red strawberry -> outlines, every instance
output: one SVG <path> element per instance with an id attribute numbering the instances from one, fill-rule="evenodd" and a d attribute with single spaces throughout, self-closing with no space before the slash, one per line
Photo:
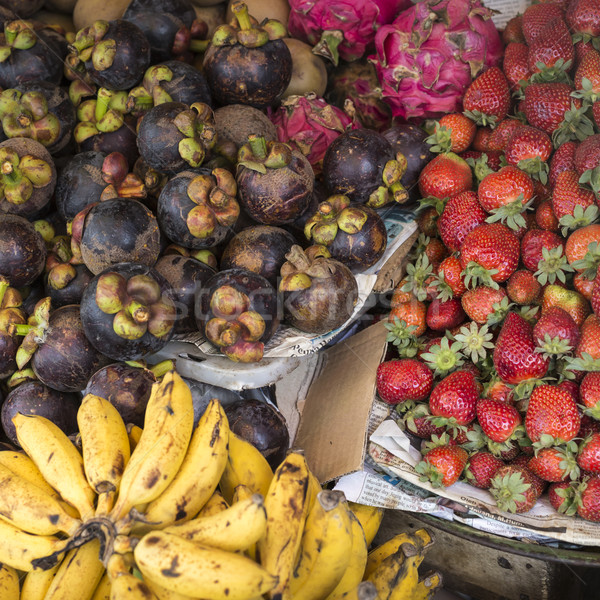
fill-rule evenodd
<path id="1" fill-rule="evenodd" d="M 534 444 L 541 442 L 542 445 L 553 444 L 553 440 L 560 440 L 561 443 L 570 441 L 578 434 L 581 419 L 576 403 L 570 393 L 554 385 L 541 385 L 534 390 L 530 397 L 525 420 L 525 425 L 528 436 Z"/>
<path id="2" fill-rule="evenodd" d="M 456 445 L 441 445 L 434 448 L 426 454 L 423 461 L 416 465 L 415 470 L 422 475 L 421 481 L 429 481 L 433 487 L 448 487 L 456 482 L 464 470 L 468 456 L 467 452 L 461 447 Z"/>
<path id="3" fill-rule="evenodd" d="M 505 465 L 498 469 L 492 481 L 490 492 L 494 498 L 499 509 L 503 511 L 514 513 L 523 513 L 531 510 L 536 503 L 539 496 L 537 489 L 534 484 L 533 474 L 527 468 L 514 465 Z"/>
<path id="4" fill-rule="evenodd" d="M 484 397 L 505 403 L 511 403 L 513 398 L 513 388 L 504 382 L 492 375 L 492 379 L 487 382 Z"/>
<path id="5" fill-rule="evenodd" d="M 523 34 L 522 26 L 523 16 L 520 14 L 511 18 L 507 23 L 502 33 L 502 39 L 505 45 L 516 42 L 525 42 L 525 38 Z"/>
<path id="6" fill-rule="evenodd" d="M 581 337 L 576 349 L 575 356 L 581 359 L 584 353 L 590 355 L 593 361 L 600 359 L 600 319 L 596 314 L 591 314 L 586 318 L 581 327 Z"/>
<path id="7" fill-rule="evenodd" d="M 438 155 L 425 166 L 419 175 L 418 184 L 421 195 L 424 197 L 430 196 L 442 199 L 442 198 L 451 197 L 471 189 L 472 185 L 472 173 L 470 168 L 466 161 L 453 152 Z"/>
<path id="8" fill-rule="evenodd" d="M 444 427 L 435 425 L 429 417 L 431 416 L 429 409 L 428 403 L 420 402 L 404 413 L 402 419 L 407 430 L 420 438 L 428 440 L 434 435 L 440 436 L 444 431 Z"/>
<path id="9" fill-rule="evenodd" d="M 579 391 L 579 384 L 572 380 L 564 380 L 558 384 L 558 387 L 567 391 L 568 391 L 576 402 L 579 403 L 580 398 Z M 581 428 L 579 434 L 581 438 L 582 433 Z M 583 426 L 583 420 L 582 423 Z"/>
<path id="10" fill-rule="evenodd" d="M 521 81 L 528 81 L 532 74 L 528 65 L 529 47 L 524 43 L 513 42 L 506 45 L 503 62 L 503 70 L 509 84 L 511 91 L 517 91 L 520 87 Z"/>
<path id="11" fill-rule="evenodd" d="M 390 404 L 398 404 L 410 400 L 425 400 L 429 395 L 433 385 L 433 374 L 424 362 L 416 359 L 406 358 L 404 359 L 384 361 L 378 366 L 376 380 L 377 391 L 382 400 Z"/>
<path id="12" fill-rule="evenodd" d="M 579 389 L 581 401 L 585 408 L 584 412 L 595 419 L 600 420 L 600 372 L 589 372 L 584 376 Z"/>
<path id="13" fill-rule="evenodd" d="M 466 236 L 470 232 L 485 221 L 487 214 L 482 208 L 474 191 L 466 191 L 450 198 L 446 204 L 438 220 L 438 228 L 441 239 L 447 247 L 450 252 L 454 252 L 458 251 Z"/>
<path id="14" fill-rule="evenodd" d="M 491 482 L 498 469 L 504 465 L 503 461 L 489 452 L 483 451 L 478 451 L 469 457 L 464 473 L 466 481 L 470 484 L 481 489 L 489 489 L 491 486 Z"/>
<path id="15" fill-rule="evenodd" d="M 588 415 L 584 413 L 581 419 L 581 425 L 579 434 L 578 434 L 580 438 L 584 439 L 589 436 L 593 434 L 600 434 L 600 421 L 597 420 Z"/>
<path id="16" fill-rule="evenodd" d="M 520 245 L 519 240 L 509 228 L 501 223 L 485 223 L 478 226 L 467 234 L 460 248 L 460 256 L 461 264 L 466 272 L 469 279 L 477 279 L 488 285 L 492 282 L 500 283 L 506 281 L 518 266 L 520 251 Z M 466 279 L 467 288 L 470 284 Z"/>
<path id="17" fill-rule="evenodd" d="M 503 152 L 494 150 L 478 151 L 470 149 L 461 153 L 460 156 L 469 162 L 469 159 L 472 159 L 474 164 L 473 168 L 477 179 L 480 180 L 490 169 L 493 171 L 497 171 L 502 167 Z"/>
<path id="18" fill-rule="evenodd" d="M 596 125 L 600 125 L 600 53 L 591 46 L 583 56 L 578 64 L 574 79 L 574 84 L 577 90 L 577 96 L 582 98 L 592 104 L 592 111 Z"/>
<path id="19" fill-rule="evenodd" d="M 581 327 L 584 321 L 590 312 L 590 306 L 586 299 L 580 294 L 573 290 L 569 290 L 557 285 L 549 285 L 544 288 L 542 299 L 542 315 L 552 306 L 558 306 L 568 312 L 579 327 Z"/>
<path id="20" fill-rule="evenodd" d="M 532 73 L 536 73 L 542 70 L 538 63 L 540 63 L 546 67 L 553 67 L 560 59 L 565 63 L 574 60 L 575 54 L 570 32 L 563 18 L 555 18 L 548 21 L 544 28 L 540 31 L 538 36 L 530 44 L 528 58 L 528 66 Z"/>
<path id="21" fill-rule="evenodd" d="M 456 298 L 452 298 L 447 300 L 442 300 L 435 298 L 429 305 L 427 309 L 426 320 L 428 327 L 434 331 L 445 331 L 454 328 L 463 323 L 466 318 L 465 313 L 461 305 L 460 299 Z"/>
<path id="22" fill-rule="evenodd" d="M 560 83 L 531 83 L 525 88 L 522 108 L 529 124 L 540 129 L 550 135 L 559 127 L 564 120 L 566 111 L 571 110 L 572 104 L 577 108 L 581 108 L 581 101 L 571 96 L 572 88 L 568 84 Z"/>
<path id="23" fill-rule="evenodd" d="M 580 143 L 574 155 L 575 168 L 582 181 L 590 184 L 592 188 L 596 193 L 600 192 L 600 183 L 599 179 L 600 173 L 600 134 L 590 136 Z"/>
<path id="24" fill-rule="evenodd" d="M 506 462 L 513 460 L 521 453 L 521 449 L 517 441 L 509 442 L 509 448 L 501 451 L 498 455 L 500 459 Z"/>
<path id="25" fill-rule="evenodd" d="M 550 250 L 564 247 L 563 239 L 556 233 L 542 229 L 534 229 L 527 232 L 523 237 L 521 241 L 521 259 L 525 267 L 530 271 L 534 273 L 538 270 L 540 261 L 543 260 L 543 249 Z"/>
<path id="26" fill-rule="evenodd" d="M 572 480 L 577 479 L 580 471 L 572 451 L 564 448 L 553 447 L 540 449 L 536 455 L 530 458 L 527 467 L 536 475 L 545 481 L 552 482 L 562 481 L 568 478 Z"/>
<path id="27" fill-rule="evenodd" d="M 556 179 L 559 173 L 569 170 L 575 170 L 575 164 L 574 157 L 579 143 L 572 141 L 568 141 L 558 147 L 550 159 L 550 167 L 548 176 L 548 180 L 551 186 L 554 187 L 556 183 Z"/>
<path id="28" fill-rule="evenodd" d="M 503 206 L 505 206 L 519 199 L 525 203 L 533 197 L 534 189 L 533 182 L 528 174 L 524 172 L 519 168 L 510 165 L 502 168 L 497 172 L 490 173 L 483 178 L 478 187 L 477 193 L 479 201 L 483 209 L 489 213 Z"/>
<path id="29" fill-rule="evenodd" d="M 581 34 L 586 34 L 592 37 L 600 36 L 600 12 L 596 0 L 572 0 L 569 4 L 565 15 L 568 26 L 575 32 Z"/>
<path id="30" fill-rule="evenodd" d="M 548 354 L 562 354 L 567 353 L 577 347 L 580 339 L 580 332 L 577 325 L 569 313 L 557 306 L 552 306 L 543 313 L 534 327 L 533 332 L 534 341 L 539 348 L 543 348 Z"/>
<path id="31" fill-rule="evenodd" d="M 488 318 L 494 311 L 493 305 L 500 303 L 507 295 L 504 288 L 495 289 L 487 286 L 480 286 L 466 291 L 461 298 L 461 303 L 465 312 L 469 318 L 479 324 L 485 324 Z"/>
<path id="32" fill-rule="evenodd" d="M 479 124 L 487 125 L 495 123 L 505 118 L 510 108 L 511 100 L 509 85 L 504 73 L 497 67 L 491 67 L 476 77 L 467 89 L 463 98 L 463 107 L 467 115 Z"/>
<path id="33" fill-rule="evenodd" d="M 443 243 L 439 238 L 434 237 L 427 241 L 423 250 L 428 259 L 430 264 L 435 268 L 440 264 L 442 260 L 448 256 L 448 251 L 446 247 Z"/>
<path id="34" fill-rule="evenodd" d="M 466 289 L 462 275 L 462 268 L 459 260 L 456 256 L 452 255 L 444 259 L 439 265 L 437 274 L 440 283 L 437 286 L 439 297 L 443 299 L 453 298 L 459 298 L 465 293 Z"/>
<path id="35" fill-rule="evenodd" d="M 477 125 L 470 119 L 461 113 L 450 113 L 441 117 L 436 124 L 434 133 L 426 140 L 431 146 L 432 152 L 453 152 L 457 153 L 462 152 L 470 146 L 475 136 Z"/>
<path id="36" fill-rule="evenodd" d="M 500 444 L 504 443 L 513 438 L 517 429 L 522 422 L 521 415 L 513 405 L 493 399 L 481 399 L 478 403 L 476 409 L 477 417 L 478 421 L 486 436 L 493 442 Z"/>
<path id="37" fill-rule="evenodd" d="M 488 151 L 499 151 L 504 152 L 507 143 L 510 138 L 515 132 L 517 130 L 525 126 L 520 120 L 511 117 L 507 117 L 500 121 L 493 130 L 488 141 Z"/>
<path id="38" fill-rule="evenodd" d="M 478 127 L 476 132 L 475 137 L 472 143 L 472 150 L 486 152 L 488 151 L 488 142 L 493 130 L 491 127 L 483 126 Z"/>
<path id="39" fill-rule="evenodd" d="M 479 399 L 479 390 L 474 375 L 463 370 L 459 370 L 448 375 L 435 386 L 429 398 L 429 407 L 432 415 L 452 420 L 452 424 L 465 425 L 474 420 L 476 413 L 476 405 Z M 435 424 L 441 424 L 439 420 L 435 420 Z"/>
<path id="40" fill-rule="evenodd" d="M 557 490 L 569 490 L 573 484 L 569 481 L 564 481 L 560 482 L 556 482 L 551 484 L 548 489 L 548 498 L 550 503 L 557 512 L 564 512 L 564 509 L 561 510 L 561 507 L 566 500 L 564 492 L 557 493 Z"/>
<path id="41" fill-rule="evenodd" d="M 587 279 L 584 272 L 577 272 L 574 276 L 572 281 L 574 289 L 584 296 L 588 301 L 591 301 L 592 296 L 595 283 L 595 279 L 591 280 Z"/>
<path id="42" fill-rule="evenodd" d="M 561 8 L 553 4 L 544 3 L 533 4 L 526 9 L 523 14 L 522 27 L 523 34 L 527 44 L 531 45 L 534 41 L 542 32 L 549 22 L 556 18 L 563 18 L 563 12 Z"/>
<path id="43" fill-rule="evenodd" d="M 551 198 L 547 200 L 543 200 L 538 206 L 535 213 L 535 221 L 538 227 L 550 231 L 559 231 L 559 223 L 553 211 Z"/>
<path id="44" fill-rule="evenodd" d="M 566 216 L 575 216 L 576 207 L 580 206 L 584 212 L 587 207 L 595 205 L 595 197 L 593 192 L 583 187 L 579 183 L 579 176 L 576 171 L 563 171 L 557 176 L 552 199 L 552 205 L 555 216 L 560 222 Z M 579 226 L 587 224 L 583 221 Z"/>
<path id="45" fill-rule="evenodd" d="M 519 305 L 527 305 L 535 303 L 541 295 L 541 286 L 531 271 L 527 270 L 516 270 L 507 281 L 506 288 L 509 299 Z"/>
<path id="46" fill-rule="evenodd" d="M 497 339 L 493 355 L 493 363 L 498 375 L 505 383 L 516 384 L 528 379 L 544 377 L 548 369 L 549 360 L 535 351 L 535 343 L 533 339 L 533 328 L 523 317 L 516 313 L 510 311 L 505 320 Z"/>
<path id="47" fill-rule="evenodd" d="M 600 266 L 599 266 L 595 277 L 590 300 L 591 307 L 594 313 L 598 316 L 600 316 L 600 278 L 598 274 L 598 271 L 600 271 Z"/>
<path id="48" fill-rule="evenodd" d="M 585 439 L 581 444 L 577 458 L 577 462 L 583 470 L 596 474 L 600 474 L 600 433 L 593 433 Z"/>
<path id="49" fill-rule="evenodd" d="M 526 126 L 522 126 L 514 132 L 508 141 L 505 150 L 505 156 L 509 165 L 517 166 L 522 170 L 535 177 L 543 182 L 547 181 L 548 166 L 547 162 L 551 155 L 554 149 L 550 138 L 547 133 L 535 127 Z"/>
<path id="50" fill-rule="evenodd" d="M 590 521 L 596 522 L 600 521 L 600 476 L 596 475 L 588 478 L 580 483 L 577 489 L 576 495 L 577 499 L 577 514 L 583 518 Z"/>
<path id="51" fill-rule="evenodd" d="M 578 228 L 569 235 L 565 247 L 565 253 L 569 264 L 574 265 L 577 271 L 583 271 L 585 267 L 580 267 L 575 263 L 584 259 L 591 248 L 592 244 L 600 245 L 600 224 L 591 224 L 586 226 Z"/>

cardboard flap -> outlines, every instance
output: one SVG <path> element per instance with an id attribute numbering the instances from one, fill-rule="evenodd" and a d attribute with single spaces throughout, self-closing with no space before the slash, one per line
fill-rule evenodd
<path id="1" fill-rule="evenodd" d="M 304 449 L 309 466 L 322 484 L 362 468 L 366 450 L 366 440 L 369 417 L 376 390 L 376 370 L 385 353 L 387 332 L 383 322 L 379 322 L 327 350 L 327 367 L 310 387 L 303 409 L 294 445 Z"/>

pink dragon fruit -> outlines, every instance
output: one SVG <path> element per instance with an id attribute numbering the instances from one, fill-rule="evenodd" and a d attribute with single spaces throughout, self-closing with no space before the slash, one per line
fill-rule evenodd
<path id="1" fill-rule="evenodd" d="M 322 161 L 326 151 L 332 141 L 347 130 L 361 127 L 360 123 L 353 116 L 330 104 L 313 92 L 304 96 L 294 95 L 285 98 L 277 110 L 269 112 L 269 116 L 276 127 L 279 141 L 287 143 L 301 152 L 307 157 L 317 175 L 322 171 Z"/>
<path id="2" fill-rule="evenodd" d="M 423 0 L 401 13 L 391 24 L 382 26 L 377 32 L 375 39 L 376 55 L 368 57 L 375 65 L 384 97 L 392 108 L 394 116 L 406 119 L 415 117 L 434 118 L 446 113 L 460 110 L 464 92 L 475 76 L 486 68 L 499 65 L 504 47 L 500 35 L 491 19 L 492 11 L 483 5 L 480 0 Z"/>
<path id="3" fill-rule="evenodd" d="M 363 56 L 373 41 L 377 30 L 380 26 L 391 22 L 402 10 L 411 5 L 411 0 L 289 0 L 290 8 L 288 27 L 290 35 L 314 46 L 314 52 L 328 58 L 337 66 L 339 57 L 347 61 L 355 60 Z"/>

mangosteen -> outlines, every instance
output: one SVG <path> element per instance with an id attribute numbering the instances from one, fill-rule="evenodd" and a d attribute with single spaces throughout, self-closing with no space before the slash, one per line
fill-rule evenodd
<path id="1" fill-rule="evenodd" d="M 84 264 L 73 265 L 68 262 L 55 264 L 47 273 L 44 282 L 44 286 L 45 292 L 51 299 L 52 306 L 56 308 L 70 304 L 79 304 L 86 287 L 94 276 Z"/>
<path id="2" fill-rule="evenodd" d="M 6 397 L 0 411 L 0 416 L 3 430 L 8 438 L 15 446 L 20 447 L 12 419 L 18 413 L 25 415 L 37 415 L 47 418 L 60 428 L 65 434 L 70 435 L 76 433 L 78 429 L 76 417 L 80 401 L 78 394 L 58 391 L 47 386 L 40 381 L 29 381 L 21 384 L 10 391 Z"/>
<path id="3" fill-rule="evenodd" d="M 35 81 L 21 84 L 17 88 L 4 90 L 0 95 L 0 120 L 3 132 L 7 138 L 24 137 L 31 138 L 42 144 L 53 155 L 59 152 L 70 143 L 75 124 L 75 109 L 66 91 L 58 85 L 47 81 Z"/>
<path id="4" fill-rule="evenodd" d="M 52 157 L 46 148 L 35 140 L 23 137 L 7 139 L 0 143 L 0 212 L 15 214 L 31 220 L 41 217 L 46 212 L 56 185 L 56 170 Z"/>
<path id="5" fill-rule="evenodd" d="M 224 410 L 229 422 L 230 430 L 256 447 L 267 460 L 274 471 L 284 459 L 289 448 L 290 440 L 287 424 L 285 419 L 278 409 L 273 405 L 257 399 L 242 399 L 224 406 Z"/>
<path id="6" fill-rule="evenodd" d="M 259 274 L 266 278 L 276 287 L 280 269 L 285 261 L 285 256 L 296 242 L 294 236 L 284 229 L 273 226 L 258 225 L 246 228 L 234 236 L 227 245 L 222 254 L 220 264 L 221 269 L 244 268 Z"/>
<path id="7" fill-rule="evenodd" d="M 196 102 L 200 102 L 212 107 L 212 100 L 206 79 L 202 73 L 190 64 L 175 60 L 171 60 L 150 66 L 145 74 L 141 85 L 132 89 L 129 94 L 127 101 L 127 108 L 133 115 L 140 116 L 154 106 L 167 102 L 179 102 L 190 106 Z"/>
<path id="8" fill-rule="evenodd" d="M 46 259 L 47 251 L 44 240 L 31 223 L 21 216 L 9 214 L 0 214 L 0 274 L 7 278 L 11 286 L 19 288 L 33 283 L 43 271 Z"/>
<path id="9" fill-rule="evenodd" d="M 235 268 L 222 271 L 211 277 L 196 295 L 195 313 L 198 329 L 204 333 L 205 337 L 230 359 L 237 362 L 257 362 L 263 357 L 264 343 L 270 339 L 277 329 L 279 322 L 276 289 L 263 277 L 248 270 Z"/>
<path id="10" fill-rule="evenodd" d="M 218 271 L 218 261 L 214 252 L 210 249 L 191 250 L 175 244 L 170 244 L 160 253 L 164 256 L 176 255 L 180 256 L 193 258 L 206 265 L 215 271 Z"/>
<path id="11" fill-rule="evenodd" d="M 408 199 L 408 193 L 400 181 L 406 167 L 406 160 L 401 153 L 396 153 L 388 140 L 381 134 L 373 130 L 362 128 L 345 132 L 336 138 L 327 149 L 323 161 L 323 176 L 325 185 L 331 195 L 339 194 L 348 196 L 352 202 L 365 203 L 374 208 L 379 208 L 392 201 L 403 203 Z"/>
<path id="12" fill-rule="evenodd" d="M 65 73 L 70 80 L 82 78 L 88 83 L 93 83 L 109 90 L 129 90 L 141 80 L 150 63 L 150 44 L 141 29 L 132 22 L 120 19 L 109 21 L 99 20 L 77 32 L 75 39 L 69 46 L 70 51 L 65 60 L 66 65 Z"/>
<path id="13" fill-rule="evenodd" d="M 195 168 L 201 166 L 208 151 L 216 143 L 216 134 L 212 109 L 206 104 L 197 102 L 189 106 L 180 102 L 165 102 L 154 107 L 143 116 L 139 124 L 137 142 L 140 155 L 149 166 L 163 173 L 175 174 L 190 167 Z"/>
<path id="14" fill-rule="evenodd" d="M 355 277 L 347 266 L 332 258 L 326 247 L 317 245 L 304 250 L 296 244 L 286 256 L 287 262 L 282 266 L 279 291 L 284 293 L 284 313 L 286 322 L 302 331 L 319 334 L 326 333 L 343 325 L 351 317 L 358 298 L 358 287 Z"/>
<path id="15" fill-rule="evenodd" d="M 1 12 L 4 16 L 4 12 L 11 15 L 10 19 L 21 18 L 29 18 L 41 9 L 45 3 L 45 0 L 3 0 L 0 4 Z"/>
<path id="16" fill-rule="evenodd" d="M 209 248 L 223 241 L 238 218 L 240 210 L 236 197 L 237 187 L 233 175 L 226 169 L 218 168 L 211 171 L 201 168 L 201 174 L 189 171 L 184 171 L 176 175 L 165 185 L 160 194 L 157 207 L 157 218 L 161 228 L 167 237 L 174 243 L 194 249 Z"/>
<path id="17" fill-rule="evenodd" d="M 387 245 L 387 233 L 384 222 L 377 212 L 366 205 L 351 202 L 347 196 L 337 195 L 330 197 L 319 205 L 317 212 L 307 220 L 304 231 L 307 239 L 313 243 L 326 246 L 334 259 L 338 260 L 346 265 L 355 273 L 361 272 L 376 264 L 383 254 Z"/>
<path id="18" fill-rule="evenodd" d="M 91 394 L 104 398 L 114 405 L 126 424 L 132 423 L 143 428 L 146 405 L 150 397 L 153 384 L 157 381 L 154 373 L 149 369 L 136 367 L 122 362 L 107 365 L 99 369 L 91 376 L 83 393 L 84 395 Z"/>
<path id="19" fill-rule="evenodd" d="M 146 265 L 133 263 L 120 263 L 112 266 L 95 276 L 85 289 L 81 303 L 81 318 L 85 334 L 96 349 L 110 358 L 121 361 L 136 360 L 163 348 L 172 337 L 176 316 L 173 290 L 167 280 L 154 269 Z"/>
<path id="20" fill-rule="evenodd" d="M 175 303 L 177 310 L 177 320 L 175 326 L 175 333 L 185 333 L 198 331 L 194 314 L 195 297 L 198 290 L 204 286 L 210 277 L 215 274 L 215 270 L 206 264 L 194 258 L 175 254 L 170 254 L 160 257 L 154 267 L 171 285 L 173 289 Z"/>
<path id="21" fill-rule="evenodd" d="M 15 327 L 18 324 L 26 324 L 27 320 L 26 314 L 22 309 L 23 300 L 19 291 L 11 287 L 6 277 L 0 275 L 0 379 L 4 379 L 11 376 L 17 369 L 16 362 L 16 355 L 20 340 L 16 334 Z"/>
<path id="22" fill-rule="evenodd" d="M 125 198 L 115 198 L 91 205 L 77 214 L 73 221 L 71 246 L 74 256 L 72 263 L 83 262 L 93 274 L 97 274 L 114 264 L 122 262 L 134 262 L 150 266 L 154 265 L 160 253 L 160 234 L 157 219 L 149 209 L 137 200 Z"/>
<path id="23" fill-rule="evenodd" d="M 408 190 L 412 201 L 418 200 L 420 196 L 417 184 L 419 175 L 427 163 L 432 160 L 435 154 L 430 151 L 431 146 L 426 141 L 428 134 L 423 128 L 413 124 L 406 123 L 393 126 L 383 131 L 382 134 L 391 144 L 396 153 L 400 152 L 405 157 L 407 164 L 406 170 L 401 178 L 401 182 L 404 188 Z"/>
<path id="24" fill-rule="evenodd" d="M 287 34 L 285 26 L 279 21 L 272 19 L 263 21 L 260 25 L 248 13 L 247 6 L 241 2 L 234 2 L 231 7 L 238 23 L 221 25 L 215 30 L 203 60 L 203 68 L 213 97 L 220 105 L 235 104 L 246 104 L 262 109 L 275 104 L 280 100 L 291 79 L 293 66 L 291 54 L 283 39 Z"/>
<path id="25" fill-rule="evenodd" d="M 51 27 L 19 19 L 4 23 L 4 33 L 0 35 L 0 45 L 2 49 L 0 56 L 0 87 L 4 89 L 16 87 L 27 82 L 47 81 L 57 84 L 61 83 L 63 76 L 63 62 L 67 52 L 67 42 L 65 38 Z"/>
<path id="26" fill-rule="evenodd" d="M 267 142 L 263 137 L 251 135 L 248 143 L 240 148 L 238 156 L 238 168 L 236 177 L 240 201 L 250 216 L 258 222 L 269 225 L 276 225 L 290 223 L 304 213 L 310 203 L 315 179 L 314 173 L 309 161 L 300 151 L 292 149 L 289 145 L 281 142 Z"/>

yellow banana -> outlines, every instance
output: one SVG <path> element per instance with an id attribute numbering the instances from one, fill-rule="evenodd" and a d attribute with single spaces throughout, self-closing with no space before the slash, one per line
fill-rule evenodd
<path id="1" fill-rule="evenodd" d="M 133 575 L 125 572 L 111 582 L 110 600 L 158 600 L 156 595 L 152 591 L 147 584 Z"/>
<path id="2" fill-rule="evenodd" d="M 322 490 L 322 486 L 313 472 L 309 470 L 309 485 L 307 495 L 307 511 L 311 510 L 317 498 L 318 493 Z"/>
<path id="3" fill-rule="evenodd" d="M 111 582 L 106 571 L 103 576 L 95 590 L 91 600 L 110 600 Z"/>
<path id="4" fill-rule="evenodd" d="M 160 382 L 154 384 L 151 395 L 146 407 L 144 428 L 141 437 L 126 466 L 121 481 L 119 493 L 114 507 L 110 514 L 115 522 L 124 518 L 135 505 L 145 505 L 158 497 L 169 485 L 174 478 L 182 463 L 189 444 L 193 426 L 193 407 L 191 393 L 188 386 L 175 371 L 169 371 Z"/>
<path id="5" fill-rule="evenodd" d="M 348 505 L 352 512 L 359 520 L 362 526 L 364 532 L 368 547 L 370 546 L 378 531 L 384 515 L 384 508 L 365 505 L 349 501 Z"/>
<path id="6" fill-rule="evenodd" d="M 83 399 L 77 412 L 77 422 L 81 436 L 82 452 L 85 473 L 88 483 L 98 495 L 98 503 L 96 514 L 107 514 L 110 510 L 119 487 L 122 474 L 130 456 L 130 445 L 125 425 L 117 409 L 107 400 L 88 393 Z"/>
<path id="7" fill-rule="evenodd" d="M 160 530 L 148 534 L 141 539 L 134 551 L 135 561 L 143 576 L 170 590 L 196 598 L 209 598 L 213 600 L 245 600 L 267 593 L 276 585 L 277 579 L 252 560 L 240 554 L 225 551 L 198 544 Z"/>
<path id="8" fill-rule="evenodd" d="M 198 514 L 196 518 L 203 517 L 207 517 L 216 514 L 229 508 L 229 504 L 225 500 L 219 490 L 215 490 L 215 491 L 205 504 Z"/>
<path id="9" fill-rule="evenodd" d="M 378 600 L 378 594 L 375 585 L 369 581 L 363 581 L 356 587 L 344 593 L 341 597 L 342 600 Z"/>
<path id="10" fill-rule="evenodd" d="M 250 498 L 253 494 L 252 490 L 247 486 L 240 484 L 234 490 L 232 504 Z M 245 551 L 246 556 L 256 561 L 257 557 L 256 542 L 247 547 Z M 263 506 L 264 504 L 264 497 L 263 499 Z M 266 521 L 265 523 L 265 529 L 266 527 Z"/>
<path id="11" fill-rule="evenodd" d="M 410 591 L 409 600 L 431 600 L 435 595 L 437 591 L 442 585 L 442 578 L 440 574 L 436 572 L 427 575 L 423 578 L 418 580 L 418 583 L 415 584 Z M 400 597 L 394 592 L 391 597 L 394 600 L 400 600 Z M 408 600 L 405 595 L 401 600 Z"/>
<path id="12" fill-rule="evenodd" d="M 21 587 L 20 600 L 43 600 L 60 565 L 60 562 L 49 570 L 36 569 L 28 572 L 25 576 Z"/>
<path id="13" fill-rule="evenodd" d="M 352 528 L 349 511 L 343 492 L 324 490 L 317 495 L 317 501 L 307 517 L 302 540 L 300 558 L 289 582 L 289 598 L 296 600 L 319 600 L 330 594 L 341 580 L 349 564 L 352 547 Z"/>
<path id="14" fill-rule="evenodd" d="M 369 552 L 365 569 L 364 579 L 368 579 L 372 572 L 376 570 L 383 560 L 388 556 L 395 553 L 405 544 L 412 545 L 422 550 L 426 549 L 433 543 L 433 539 L 427 530 L 420 529 L 413 532 L 402 532 Z"/>
<path id="15" fill-rule="evenodd" d="M 20 592 L 20 586 L 18 573 L 14 568 L 4 564 L 0 564 L 0 597 L 3 600 L 19 600 Z"/>
<path id="16" fill-rule="evenodd" d="M 7 450 L 5 451 L 0 451 L 0 465 L 6 467 L 22 478 L 37 486 L 50 495 L 56 498 L 61 498 L 54 488 L 44 479 L 44 477 L 33 461 L 23 452 L 11 451 Z"/>
<path id="17" fill-rule="evenodd" d="M 164 531 L 194 542 L 232 552 L 245 550 L 258 541 L 265 534 L 267 518 L 263 498 L 260 494 L 254 494 L 249 498 L 233 503 L 231 507 L 212 516 L 196 519 L 167 527 Z"/>
<path id="18" fill-rule="evenodd" d="M 147 585 L 159 600 L 191 600 L 190 596 L 183 595 L 163 587 L 154 582 L 150 579 L 146 577 L 144 581 L 145 581 Z"/>
<path id="19" fill-rule="evenodd" d="M 235 487 L 240 484 L 245 485 L 252 489 L 254 493 L 259 493 L 265 496 L 273 477 L 273 472 L 267 460 L 255 446 L 230 431 L 229 440 L 229 452 L 225 467 L 220 480 L 219 487 L 226 501 L 231 504 Z"/>
<path id="20" fill-rule="evenodd" d="M 270 598 L 280 598 L 287 589 L 294 565 L 300 549 L 302 534 L 307 514 L 307 495 L 309 484 L 309 469 L 302 450 L 290 450 L 275 472 L 265 498 L 265 506 L 267 514 L 267 526 L 265 534 L 257 544 L 257 550 L 261 565 L 272 575 L 278 579 L 278 583 L 270 594 Z"/>
<path id="21" fill-rule="evenodd" d="M 155 529 L 175 523 L 183 522 L 193 518 L 201 509 L 216 489 L 226 464 L 228 456 L 229 427 L 226 415 L 217 399 L 212 399 L 200 419 L 193 434 L 186 454 L 182 464 L 174 479 L 166 490 L 146 507 L 145 516 Z"/>
<path id="22" fill-rule="evenodd" d="M 59 492 L 63 499 L 76 508 L 79 512 L 82 520 L 86 520 L 94 514 L 95 493 L 89 485 L 85 477 L 82 457 L 74 445 L 62 430 L 48 419 L 37 415 L 23 415 L 18 413 L 13 419 L 20 445 L 34 462 L 48 483 Z"/>
<path id="23" fill-rule="evenodd" d="M 130 450 L 132 453 L 139 442 L 141 435 L 143 431 L 141 427 L 130 423 L 131 424 L 127 424 L 127 429 L 128 437 L 130 444 Z"/>
<path id="24" fill-rule="evenodd" d="M 101 580 L 104 573 L 104 567 L 100 560 L 100 543 L 98 539 L 93 539 L 83 545 L 68 552 L 58 569 L 52 581 L 44 600 L 91 600 L 97 587 Z"/>
<path id="25" fill-rule="evenodd" d="M 0 562 L 8 565 L 18 570 L 27 572 L 36 568 L 50 568 L 59 562 L 69 540 L 62 540 L 54 536 L 42 536 L 29 534 L 0 519 Z M 54 557 L 44 561 L 48 557 Z"/>
<path id="26" fill-rule="evenodd" d="M 348 565 L 343 575 L 338 583 L 331 593 L 327 596 L 325 600 L 338 600 L 342 597 L 344 593 L 356 588 L 362 581 L 367 559 L 368 551 L 368 547 L 363 529 L 361 523 L 352 511 L 349 511 L 352 535 L 352 544 L 350 552 L 350 557 Z"/>

